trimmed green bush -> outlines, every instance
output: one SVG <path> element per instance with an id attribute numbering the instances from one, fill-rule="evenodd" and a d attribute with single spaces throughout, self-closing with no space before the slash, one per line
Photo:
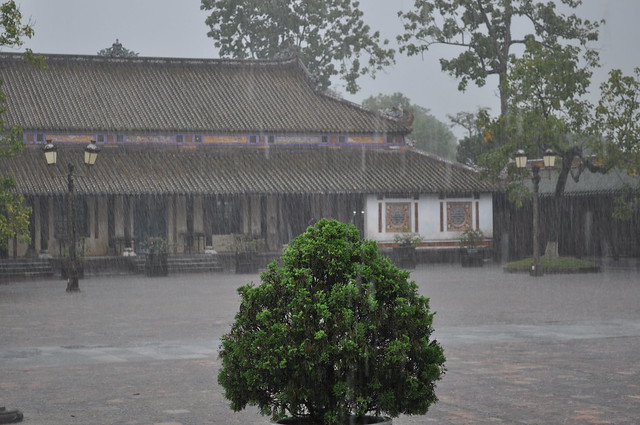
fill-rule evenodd
<path id="1" fill-rule="evenodd" d="M 595 271 L 599 270 L 598 265 L 590 261 L 583 260 L 570 257 L 541 257 L 540 263 L 545 273 L 560 273 L 564 272 L 567 273 L 585 271 Z M 504 270 L 510 272 L 528 272 L 531 268 L 533 261 L 532 257 L 523 259 L 505 264 Z"/>
<path id="2" fill-rule="evenodd" d="M 261 276 L 261 285 L 250 284 L 239 288 L 241 304 L 231 331 L 222 338 L 221 352 L 222 366 L 217 379 L 235 411 L 242 410 L 248 405 L 257 405 L 262 414 L 278 419 L 286 416 L 303 417 L 317 424 L 344 424 L 367 415 L 384 413 L 392 417 L 402 414 L 424 414 L 437 399 L 435 392 L 436 382 L 445 374 L 443 349 L 437 341 L 431 339 L 433 314 L 429 310 L 429 299 L 418 294 L 415 282 L 409 280 L 409 273 L 399 269 L 379 253 L 375 242 L 361 239 L 356 227 L 331 220 L 321 220 L 291 242 L 282 256 L 282 268 L 274 261 Z"/>

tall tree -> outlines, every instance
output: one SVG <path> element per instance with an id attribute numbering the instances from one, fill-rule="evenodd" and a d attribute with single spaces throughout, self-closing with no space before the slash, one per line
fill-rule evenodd
<path id="1" fill-rule="evenodd" d="M 609 79 L 600 86 L 602 95 L 595 112 L 595 118 L 592 125 L 593 133 L 603 135 L 595 139 L 594 147 L 600 158 L 603 158 L 606 167 L 618 167 L 626 171 L 629 175 L 638 177 L 640 172 L 640 68 L 635 68 L 634 75 L 624 75 L 621 70 L 615 69 L 609 73 Z M 628 220 L 640 206 L 640 180 L 637 180 L 635 186 L 626 187 L 616 200 L 616 208 L 613 215 L 619 219 Z"/>
<path id="2" fill-rule="evenodd" d="M 202 0 L 201 9 L 213 12 L 205 20 L 210 29 L 208 35 L 213 39 L 221 57 L 269 59 L 280 56 L 297 55 L 316 79 L 319 87 L 325 89 L 330 86 L 331 77 L 338 75 L 345 81 L 347 92 L 354 93 L 358 91 L 357 79 L 363 75 L 372 74 L 393 62 L 395 51 L 387 47 L 389 40 L 381 40 L 379 32 L 373 31 L 365 22 L 357 0 Z"/>
<path id="3" fill-rule="evenodd" d="M 547 255 L 557 255 L 560 217 L 560 203 L 570 176 L 577 182 L 583 170 L 606 173 L 608 169 L 595 162 L 587 149 L 590 141 L 589 128 L 592 105 L 582 99 L 589 86 L 592 73 L 588 65 L 581 65 L 578 48 L 573 46 L 546 46 L 530 40 L 522 57 L 512 59 L 511 70 L 505 90 L 509 97 L 508 113 L 491 121 L 487 127 L 487 133 L 501 142 L 493 150 L 480 156 L 480 163 L 489 175 L 497 176 L 506 168 L 512 177 L 524 177 L 521 170 L 516 169 L 510 162 L 516 149 L 524 149 L 529 155 L 540 158 L 546 149 L 552 149 L 559 158 L 558 173 L 549 224 L 549 238 L 547 246 Z M 512 198 L 523 193 L 518 186 L 513 186 L 510 194 Z"/>
<path id="4" fill-rule="evenodd" d="M 517 148 L 524 148 L 530 156 L 539 155 L 547 148 L 551 148 L 561 157 L 559 175 L 555 192 L 554 213 L 548 222 L 555 224 L 549 236 L 548 253 L 557 253 L 559 212 L 558 205 L 570 174 L 577 180 L 582 170 L 605 171 L 583 154 L 587 142 L 586 131 L 591 106 L 580 100 L 590 82 L 590 69 L 598 65 L 598 54 L 587 43 L 597 40 L 599 27 L 604 21 L 594 22 L 582 19 L 573 14 L 567 15 L 556 10 L 556 2 L 568 9 L 574 9 L 581 5 L 582 0 L 537 1 L 533 0 L 416 0 L 413 9 L 400 15 L 405 21 L 405 32 L 397 38 L 402 45 L 401 50 L 410 55 L 421 53 L 434 45 L 444 45 L 461 51 L 457 57 L 440 60 L 442 69 L 460 80 L 459 89 L 464 90 L 470 81 L 482 87 L 492 75 L 497 76 L 497 87 L 500 99 L 500 114 L 496 120 L 485 115 L 486 132 L 484 138 L 492 141 L 494 147 L 478 159 L 487 174 L 497 176 L 506 169 L 514 177 L 520 172 L 508 164 Z M 513 185 L 509 196 L 517 202 L 525 192 L 521 185 Z M 575 158 L 580 158 L 580 167 L 574 175 L 572 167 Z"/>
<path id="5" fill-rule="evenodd" d="M 640 170 L 640 68 L 635 68 L 634 75 L 625 76 L 619 68 L 610 71 L 608 80 L 601 85 L 601 91 L 602 95 L 597 107 L 593 124 L 593 132 L 601 133 L 603 137 L 597 140 L 596 149 L 609 166 L 617 166 L 626 170 L 631 174 L 637 175 Z"/>
<path id="6" fill-rule="evenodd" d="M 399 12 L 399 16 L 404 20 L 404 33 L 397 37 L 401 47 L 400 51 L 412 55 L 420 54 L 435 45 L 444 45 L 461 52 L 451 59 L 440 58 L 442 70 L 459 79 L 459 90 L 464 91 L 470 81 L 483 87 L 491 75 L 497 76 L 501 110 L 499 115 L 506 116 L 509 104 L 509 95 L 507 88 L 510 61 L 527 42 L 534 40 L 545 46 L 552 47 L 559 44 L 574 43 L 584 48 L 587 59 L 592 63 L 597 57 L 595 51 L 586 47 L 588 42 L 597 40 L 600 22 L 579 19 L 575 14 L 567 15 L 558 12 L 554 1 L 516 0 L 415 0 L 414 6 L 409 12 Z M 582 0 L 559 0 L 566 6 L 577 9 Z M 517 24 L 518 32 L 513 30 Z"/>
<path id="7" fill-rule="evenodd" d="M 366 108 L 378 111 L 387 112 L 395 110 L 399 108 L 413 115 L 412 131 L 409 137 L 414 143 L 416 148 L 449 159 L 455 159 L 456 139 L 449 127 L 430 114 L 428 109 L 411 103 L 410 99 L 400 93 L 395 93 L 391 95 L 378 94 L 377 96 L 372 96 L 364 100 L 362 105 Z"/>
<path id="8" fill-rule="evenodd" d="M 18 236 L 25 242 L 29 241 L 28 225 L 31 208 L 24 205 L 24 198 L 20 195 L 13 193 L 14 181 L 9 178 L 0 178 L 0 251 L 6 250 L 9 239 Z M 6 46 L 17 47 L 23 44 L 23 37 L 31 38 L 34 33 L 30 25 L 22 23 L 22 15 L 14 0 L 4 2 L 0 6 L 0 46 Z M 6 112 L 5 103 L 5 98 L 0 85 L 0 156 L 13 156 L 23 148 L 22 130 L 19 126 L 7 127 L 4 122 L 2 115 Z M 34 61 L 34 56 L 28 48 L 24 57 Z"/>

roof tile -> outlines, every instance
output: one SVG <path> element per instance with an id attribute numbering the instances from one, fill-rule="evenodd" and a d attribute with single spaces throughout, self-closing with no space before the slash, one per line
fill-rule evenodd
<path id="1" fill-rule="evenodd" d="M 82 162 L 82 150 L 76 146 L 60 146 L 58 150 L 58 165 L 47 167 L 41 150 L 31 145 L 13 158 L 0 158 L 0 176 L 13 176 L 17 191 L 26 195 L 60 195 L 66 193 L 66 163 L 74 164 L 77 176 L 76 189 L 78 193 L 98 195 L 108 194 L 119 195 L 152 194 L 158 195 L 179 194 L 263 194 L 270 195 L 307 193 L 311 194 L 344 193 L 395 194 L 485 192 L 497 190 L 495 186 L 480 180 L 476 172 L 460 164 L 449 162 L 413 149 L 391 149 L 356 147 L 331 148 L 325 147 L 304 148 L 300 147 L 234 147 L 202 146 L 197 149 L 183 149 L 172 146 L 155 146 L 147 151 L 141 146 L 103 149 L 95 166 L 88 168 Z"/>
<path id="2" fill-rule="evenodd" d="M 47 69 L 41 70 L 23 61 L 20 54 L 2 53 L 0 57 L 0 74 L 3 78 L 7 104 L 6 123 L 20 125 L 26 130 L 79 131 L 243 133 L 252 132 L 299 133 L 390 133 L 405 134 L 410 130 L 399 122 L 360 107 L 356 104 L 324 95 L 313 89 L 305 69 L 297 59 L 273 61 L 243 61 L 212 59 L 112 58 L 97 56 L 46 55 Z"/>

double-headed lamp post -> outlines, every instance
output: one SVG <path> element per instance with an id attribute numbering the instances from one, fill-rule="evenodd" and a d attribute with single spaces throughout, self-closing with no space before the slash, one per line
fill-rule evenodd
<path id="1" fill-rule="evenodd" d="M 67 209 L 68 223 L 68 231 L 71 230 L 69 253 L 70 270 L 68 270 L 67 292 L 72 292 L 79 291 L 79 283 L 77 257 L 76 249 L 77 239 L 75 200 L 74 175 L 73 177 L 74 166 L 68 162 L 67 186 L 68 186 L 68 205 Z M 95 164 L 99 150 L 95 141 L 91 141 L 84 149 L 84 164 L 91 166 Z M 55 165 L 57 162 L 57 147 L 48 139 L 44 149 L 45 158 L 48 165 Z"/>
<path id="2" fill-rule="evenodd" d="M 531 276 L 539 277 L 543 275 L 543 269 L 540 264 L 540 254 L 539 235 L 540 231 L 539 218 L 539 187 L 540 177 L 539 173 L 540 169 L 539 165 L 533 164 L 532 167 L 533 196 L 532 204 L 533 208 L 533 261 L 530 273 Z M 555 166 L 555 153 L 550 149 L 546 149 L 543 155 L 543 160 L 544 168 L 550 168 Z M 519 168 L 526 168 L 527 164 L 527 156 L 524 150 L 521 149 L 516 152 L 515 156 L 516 166 Z"/>

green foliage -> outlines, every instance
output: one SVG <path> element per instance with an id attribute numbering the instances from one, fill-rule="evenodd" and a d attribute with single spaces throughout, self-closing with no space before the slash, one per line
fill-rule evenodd
<path id="1" fill-rule="evenodd" d="M 612 70 L 609 74 L 609 79 L 601 85 L 601 99 L 596 109 L 595 118 L 593 125 L 594 132 L 603 135 L 595 142 L 595 148 L 598 153 L 606 162 L 610 166 L 616 166 L 624 169 L 631 174 L 637 175 L 640 170 L 640 68 L 634 68 L 635 76 L 624 76 L 620 70 Z"/>
<path id="2" fill-rule="evenodd" d="M 22 23 L 22 15 L 14 0 L 3 2 L 0 6 L 0 46 L 6 46 L 17 47 L 21 46 L 23 37 L 31 38 L 34 32 L 31 26 Z M 21 150 L 23 146 L 22 135 L 22 129 L 19 127 L 13 127 L 7 128 L 4 124 L 2 116 L 6 111 L 4 94 L 0 89 L 0 156 L 8 156 L 13 155 Z M 25 54 L 25 58 L 36 61 L 36 57 L 28 48 Z"/>
<path id="3" fill-rule="evenodd" d="M 21 242 L 27 243 L 30 241 L 29 222 L 31 212 L 31 208 L 24 205 L 24 197 L 20 195 L 14 194 L 11 190 L 14 186 L 13 181 L 9 179 L 0 178 L 0 249 L 6 249 L 10 238 L 17 236 Z"/>
<path id="4" fill-rule="evenodd" d="M 418 105 L 412 104 L 409 98 L 400 93 L 395 93 L 392 95 L 387 95 L 381 94 L 367 98 L 362 103 L 363 107 L 377 111 L 385 111 L 400 106 L 406 111 L 410 111 L 413 115 L 412 131 L 409 137 L 415 143 L 415 147 L 421 150 L 449 159 L 454 159 L 455 155 L 456 138 L 447 125 L 443 123 L 429 113 L 429 110 Z"/>
<path id="5" fill-rule="evenodd" d="M 543 269 L 547 272 L 558 271 L 558 272 L 565 271 L 593 270 L 598 266 L 594 263 L 589 261 L 568 257 L 541 257 L 540 262 Z M 506 264 L 505 269 L 509 271 L 521 271 L 523 272 L 530 271 L 534 260 L 531 258 L 524 259 Z"/>
<path id="6" fill-rule="evenodd" d="M 24 198 L 12 192 L 15 183 L 10 179 L 2 178 L 0 182 L 0 249 L 6 249 L 9 239 L 18 236 L 20 241 L 28 243 L 30 239 L 28 228 L 31 208 L 24 205 Z M 32 37 L 34 33 L 32 27 L 22 23 L 22 15 L 14 0 L 3 2 L 0 6 L 0 46 L 9 46 L 16 47 L 22 45 L 22 37 Z M 13 156 L 23 148 L 22 129 L 16 126 L 7 128 L 1 116 L 6 112 L 4 94 L 0 89 L 0 156 Z M 41 59 L 37 58 L 28 48 L 24 57 L 32 62 L 41 63 Z"/>
<path id="7" fill-rule="evenodd" d="M 352 416 L 361 417 L 371 412 L 396 416 L 400 414 L 424 414 L 436 400 L 435 384 L 445 372 L 443 348 L 431 338 L 433 314 L 429 310 L 429 299 L 418 294 L 415 282 L 410 281 L 408 272 L 400 270 L 379 253 L 375 242 L 361 239 L 356 227 L 324 218 L 292 241 L 282 256 L 282 268 L 274 261 L 261 276 L 261 285 L 250 284 L 239 288 L 241 304 L 230 332 L 223 337 L 221 350 L 222 366 L 217 379 L 235 411 L 256 404 L 262 413 L 277 418 L 287 415 L 309 417 L 319 424 L 344 424 Z"/>
<path id="8" fill-rule="evenodd" d="M 494 146 L 495 142 L 494 140 L 485 140 L 483 136 L 479 134 L 472 136 L 467 136 L 460 140 L 456 152 L 456 161 L 474 167 L 478 165 L 478 157 L 483 154 L 491 151 Z"/>
<path id="9" fill-rule="evenodd" d="M 498 88 L 501 100 L 501 115 L 506 114 L 508 97 L 504 83 L 509 71 L 509 62 L 519 47 L 534 40 L 545 46 L 554 46 L 564 42 L 577 44 L 584 47 L 587 42 L 597 40 L 600 22 L 592 22 L 580 19 L 575 14 L 567 15 L 556 12 L 554 1 L 538 2 L 531 0 L 436 0 L 431 1 L 415 0 L 414 6 L 409 12 L 398 12 L 404 23 L 404 34 L 397 37 L 401 47 L 400 51 L 412 55 L 420 54 L 434 45 L 444 45 L 460 51 L 459 56 L 449 59 L 440 59 L 442 70 L 459 79 L 459 89 L 464 91 L 470 81 L 479 86 L 485 86 L 488 76 L 495 75 L 499 77 Z M 570 8 L 575 8 L 582 2 L 574 0 L 559 0 Z M 594 50 L 586 49 L 585 55 L 589 62 L 598 57 Z M 518 25 L 519 31 L 525 30 L 525 35 L 516 37 L 512 30 L 514 25 Z"/>
<path id="10" fill-rule="evenodd" d="M 208 35 L 213 39 L 221 57 L 267 59 L 294 54 L 298 56 L 316 78 L 320 88 L 329 88 L 331 76 L 339 75 L 346 83 L 346 88 L 351 94 L 358 91 L 357 79 L 362 75 L 372 74 L 393 62 L 395 51 L 387 47 L 389 41 L 380 39 L 379 31 L 373 32 L 363 19 L 363 13 L 359 8 L 359 2 L 350 0 L 202 0 L 201 9 L 212 12 L 205 20 L 210 29 Z"/>
<path id="11" fill-rule="evenodd" d="M 572 46 L 544 46 L 536 42 L 528 42 L 523 57 L 511 59 L 511 71 L 507 80 L 505 92 L 509 95 L 509 109 L 507 114 L 494 119 L 485 115 L 482 123 L 485 127 L 485 136 L 493 139 L 495 144 L 493 149 L 480 155 L 479 162 L 488 175 L 496 177 L 506 169 L 511 178 L 520 179 L 526 175 L 512 164 L 513 156 L 518 149 L 523 149 L 530 158 L 541 158 L 544 151 L 550 147 L 560 158 L 561 178 L 557 180 L 556 193 L 562 194 L 571 165 L 576 158 L 585 164 L 591 159 L 583 153 L 589 140 L 588 124 L 590 119 L 591 104 L 581 99 L 589 87 L 591 77 L 590 64 L 580 65 L 579 50 Z M 591 171 L 601 171 L 595 165 L 587 164 Z"/>
<path id="12" fill-rule="evenodd" d="M 484 233 L 480 230 L 476 230 L 469 228 L 463 232 L 460 237 L 460 241 L 462 246 L 466 248 L 477 248 L 484 240 Z"/>
<path id="13" fill-rule="evenodd" d="M 618 196 L 614 200 L 615 207 L 613 211 L 613 217 L 618 220 L 625 221 L 631 220 L 633 217 L 635 212 L 640 209 L 640 186 L 632 187 L 628 185 L 625 185 Z"/>
<path id="14" fill-rule="evenodd" d="M 506 91 L 509 96 L 511 109 L 520 116 L 527 114 L 532 116 L 523 116 L 523 121 L 531 122 L 530 128 L 536 131 L 536 137 L 549 139 L 561 137 L 568 133 L 579 133 L 584 131 L 591 105 L 580 98 L 588 91 L 592 74 L 591 68 L 597 65 L 594 61 L 581 65 L 580 50 L 573 46 L 544 46 L 540 43 L 531 41 L 526 44 L 526 49 L 522 57 L 512 60 Z M 515 135 L 529 137 L 523 130 Z"/>
<path id="15" fill-rule="evenodd" d="M 481 134 L 470 133 L 469 138 L 461 143 L 458 159 L 466 163 L 470 160 L 481 167 L 485 177 L 498 178 L 506 173 L 517 181 L 526 175 L 511 163 L 517 149 L 524 149 L 530 158 L 541 158 L 543 150 L 550 148 L 560 156 L 561 173 L 556 185 L 556 196 L 563 193 L 573 160 L 578 157 L 582 162 L 580 173 L 585 167 L 592 171 L 607 171 L 588 160 L 588 156 L 583 154 L 587 141 L 590 105 L 580 99 L 589 87 L 592 69 L 598 62 L 597 52 L 587 47 L 588 42 L 597 40 L 599 27 L 604 21 L 593 22 L 557 12 L 555 2 L 527 0 L 461 0 L 453 2 L 446 0 L 423 1 L 416 0 L 413 10 L 400 14 L 405 23 L 405 33 L 397 38 L 402 45 L 401 50 L 410 55 L 419 54 L 434 45 L 443 45 L 462 50 L 458 56 L 451 59 L 441 59 L 442 69 L 460 80 L 459 89 L 464 90 L 470 81 L 482 87 L 491 75 L 498 76 L 497 87 L 500 97 L 500 115 L 492 119 L 485 110 L 477 114 L 477 126 L 484 129 Z M 560 0 L 567 6 L 574 9 L 582 2 L 574 0 Z M 514 39 L 513 26 L 517 23 L 522 36 Z M 520 203 L 523 191 L 511 191 Z"/>
<path id="16" fill-rule="evenodd" d="M 464 128 L 467 132 L 467 136 L 460 140 L 457 146 L 456 153 L 456 161 L 476 168 L 478 164 L 478 157 L 482 154 L 489 152 L 495 148 L 496 142 L 491 138 L 485 138 L 482 127 L 481 120 L 488 113 L 485 108 L 479 108 L 476 113 L 462 112 L 448 116 L 453 124 Z"/>
<path id="17" fill-rule="evenodd" d="M 410 247 L 414 247 L 421 243 L 424 239 L 419 234 L 415 233 L 408 232 L 408 229 L 403 229 L 402 233 L 397 233 L 394 238 L 394 242 L 401 246 Z"/>
<path id="18" fill-rule="evenodd" d="M 617 167 L 625 171 L 631 176 L 638 176 L 640 172 L 640 68 L 635 68 L 634 75 L 625 76 L 621 71 L 617 69 L 610 71 L 608 80 L 601 85 L 601 98 L 596 109 L 592 129 L 593 133 L 601 136 L 594 139 L 593 148 L 598 155 L 603 161 L 603 167 L 608 168 Z M 620 220 L 629 220 L 640 205 L 640 181 L 633 187 L 625 187 L 615 201 L 614 217 Z"/>
<path id="19" fill-rule="evenodd" d="M 0 6 L 0 46 L 21 46 L 23 37 L 31 38 L 34 34 L 33 28 L 29 25 L 22 24 L 22 15 L 14 0 L 4 1 Z"/>

